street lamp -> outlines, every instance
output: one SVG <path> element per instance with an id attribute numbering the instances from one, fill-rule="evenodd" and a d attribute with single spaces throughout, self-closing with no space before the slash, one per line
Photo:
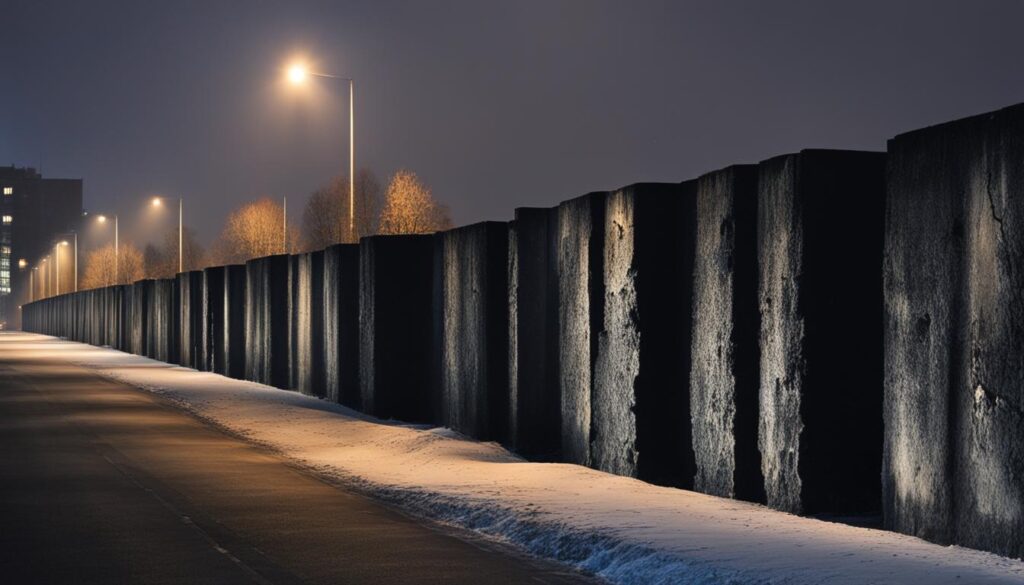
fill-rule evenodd
<path id="1" fill-rule="evenodd" d="M 114 284 L 119 284 L 119 243 L 118 214 L 113 214 L 114 222 L 114 241 L 115 263 L 115 275 Z M 105 224 L 107 221 L 107 216 L 103 215 L 99 215 L 97 218 L 98 223 Z"/>
<path id="2" fill-rule="evenodd" d="M 75 235 L 74 260 L 74 270 L 73 274 L 74 282 L 74 292 L 77 292 L 77 233 L 71 232 Z M 70 245 L 67 240 L 63 240 L 57 244 L 61 247 L 66 247 Z M 59 293 L 59 271 L 58 273 L 58 295 Z M 58 262 L 59 267 L 59 249 L 57 250 Z"/>
<path id="3" fill-rule="evenodd" d="M 55 268 L 55 277 L 56 295 L 59 296 L 60 294 L 60 261 L 59 263 L 60 255 L 60 242 L 54 246 Z"/>
<path id="4" fill-rule="evenodd" d="M 350 187 L 349 232 L 350 241 L 355 239 L 354 220 L 354 185 L 356 179 L 354 165 L 354 79 L 336 75 L 312 71 L 305 65 L 301 63 L 295 63 L 286 70 L 286 78 L 294 86 L 305 84 L 309 77 L 317 77 L 347 81 L 349 86 L 349 175 Z"/>
<path id="5" fill-rule="evenodd" d="M 179 266 L 178 273 L 183 272 L 183 198 L 179 198 L 179 231 Z M 163 198 L 158 196 L 152 199 L 152 207 L 163 207 Z"/>

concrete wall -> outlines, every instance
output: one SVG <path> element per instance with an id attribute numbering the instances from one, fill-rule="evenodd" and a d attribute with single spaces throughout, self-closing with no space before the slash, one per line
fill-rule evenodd
<path id="1" fill-rule="evenodd" d="M 562 461 L 584 465 L 590 464 L 591 402 L 598 336 L 602 326 L 604 301 L 603 265 L 604 245 L 604 217 L 607 192 L 596 192 L 564 202 L 558 206 L 557 232 L 558 308 L 559 335 L 558 339 L 561 446 Z"/>
<path id="2" fill-rule="evenodd" d="M 291 317 L 292 361 L 291 371 L 293 388 L 305 394 L 321 397 L 326 396 L 326 381 L 324 367 L 324 325 L 323 280 L 324 256 L 323 250 L 295 255 L 291 256 L 292 284 L 292 313 Z"/>
<path id="3" fill-rule="evenodd" d="M 205 272 L 198 286 L 194 275 L 47 298 L 24 306 L 24 324 L 33 330 L 125 350 L 328 397 L 386 418 L 445 424 L 476 438 L 504 441 L 536 459 L 560 459 L 664 484 L 765 502 L 777 508 L 808 514 L 883 515 L 887 527 L 933 540 L 1024 557 L 1024 242 L 1024 105 L 906 134 L 891 140 L 887 182 L 881 153 L 808 151 L 723 170 L 683 184 L 642 184 L 563 202 L 556 210 L 520 210 L 512 224 L 484 223 L 426 236 L 381 236 L 311 254 L 271 257 Z"/>
<path id="4" fill-rule="evenodd" d="M 178 346 L 179 358 L 178 363 L 183 366 L 196 369 L 203 369 L 201 362 L 203 354 L 202 344 L 203 314 L 203 272 L 199 270 L 176 274 L 177 293 L 179 300 L 177 304 L 178 312 Z"/>
<path id="5" fill-rule="evenodd" d="M 596 468 L 665 485 L 692 487 L 694 467 L 689 406 L 690 336 L 693 262 L 695 247 L 695 191 L 693 183 L 679 184 L 635 184 L 609 194 L 605 212 L 604 283 L 605 292 L 603 328 L 599 336 L 592 400 L 591 425 L 591 464 Z"/>
<path id="6" fill-rule="evenodd" d="M 559 353 L 557 244 L 558 209 L 518 208 L 508 230 L 509 414 L 508 432 L 510 446 L 518 452 L 535 459 L 558 460 L 561 448 L 560 423 Z"/>
<path id="7" fill-rule="evenodd" d="M 328 400 L 356 408 L 360 408 L 359 360 L 359 246 L 354 244 L 339 244 L 326 248 L 323 253 L 322 295 L 323 319 L 323 355 L 325 392 Z"/>
<path id="8" fill-rule="evenodd" d="M 251 260 L 246 263 L 245 313 L 245 378 L 279 388 L 289 388 L 291 384 L 290 363 L 291 312 L 290 303 L 291 273 L 289 255 L 278 255 Z"/>
<path id="9" fill-rule="evenodd" d="M 248 272 L 245 265 L 230 265 L 225 267 L 224 281 L 223 338 L 224 347 L 219 351 L 223 356 L 223 361 L 215 362 L 214 371 L 220 374 L 241 379 L 245 377 L 246 367 L 246 340 L 249 336 L 246 329 Z"/>
<path id="10" fill-rule="evenodd" d="M 469 436 L 485 440 L 507 441 L 509 395 L 508 384 L 508 224 L 493 222 L 484 222 L 444 232 L 443 285 L 443 330 L 441 355 L 442 423 Z"/>
<path id="11" fill-rule="evenodd" d="M 149 355 L 149 335 L 148 331 L 151 326 L 148 306 L 153 295 L 153 280 L 142 280 L 132 284 L 130 291 L 131 302 L 130 311 L 130 320 L 133 325 L 130 335 L 129 352 L 138 355 Z"/>
<path id="12" fill-rule="evenodd" d="M 759 300 L 761 316 L 760 446 L 768 505 L 796 513 L 878 513 L 881 449 L 882 356 L 877 342 L 881 337 L 881 249 L 883 222 L 884 154 L 840 151 L 807 151 L 762 162 L 759 171 Z"/>
<path id="13" fill-rule="evenodd" d="M 432 277 L 434 268 L 432 263 L 433 237 L 428 235 L 404 235 L 400 236 L 376 236 L 364 238 L 360 241 L 359 276 L 359 376 L 362 411 L 384 418 L 393 418 L 415 422 L 431 422 L 431 387 Z"/>
<path id="14" fill-rule="evenodd" d="M 199 368 L 204 371 L 217 371 L 217 365 L 224 362 L 224 315 L 226 306 L 224 301 L 225 267 L 208 267 L 202 271 L 201 286 L 202 315 L 201 322 Z"/>
<path id="15" fill-rule="evenodd" d="M 694 489 L 708 494 L 764 502 L 764 482 L 757 442 L 759 411 L 759 317 L 757 292 L 757 166 L 739 165 L 704 175 L 696 183 L 696 252 L 694 269 L 693 332 L 691 350 L 690 395 L 693 447 L 695 458 Z"/>
<path id="16" fill-rule="evenodd" d="M 885 525 L 892 529 L 943 543 L 955 543 L 1017 557 L 1024 556 L 1024 326 L 1024 206 L 1021 195 L 1024 190 L 1024 107 L 1015 107 L 898 136 L 889 143 L 887 226 L 885 237 L 885 447 L 882 478 Z"/>

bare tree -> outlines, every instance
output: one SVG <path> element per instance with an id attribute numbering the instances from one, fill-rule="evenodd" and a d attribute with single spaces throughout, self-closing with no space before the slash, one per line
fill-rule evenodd
<path id="1" fill-rule="evenodd" d="M 163 240 L 159 246 L 147 245 L 143 254 L 145 271 L 148 278 L 172 278 L 179 272 L 179 229 L 175 227 L 165 232 Z M 199 270 L 203 268 L 206 254 L 203 246 L 199 243 L 193 230 L 185 228 L 181 234 L 183 253 L 183 271 Z"/>
<path id="2" fill-rule="evenodd" d="M 418 177 L 412 172 L 401 170 L 393 176 L 388 188 L 380 222 L 380 234 L 411 234 L 430 233 L 450 228 L 452 224 L 447 207 L 439 204 L 434 200 L 429 189 L 419 181 Z"/>
<path id="3" fill-rule="evenodd" d="M 167 262 L 163 254 L 162 249 L 153 244 L 149 243 L 145 247 L 143 251 L 143 265 L 146 278 L 164 278 L 164 272 Z"/>
<path id="4" fill-rule="evenodd" d="M 306 204 L 302 220 L 304 242 L 308 250 L 318 250 L 337 243 L 349 243 L 358 242 L 358 238 L 376 233 L 381 209 L 381 187 L 375 175 L 367 169 L 361 169 L 357 175 L 355 187 L 355 234 L 349 234 L 350 200 L 349 181 L 347 176 L 337 177 L 328 185 L 319 189 L 311 195 Z"/>
<path id="5" fill-rule="evenodd" d="M 255 258 L 294 251 L 299 237 L 299 231 L 289 224 L 288 230 L 287 247 L 283 233 L 284 213 L 283 206 L 270 198 L 264 198 L 255 202 L 244 205 L 229 215 L 222 233 L 212 252 L 212 259 L 218 264 L 240 263 Z"/>
<path id="6" fill-rule="evenodd" d="M 92 251 L 86 256 L 84 271 L 80 285 L 82 289 L 98 288 L 118 284 L 128 284 L 146 277 L 142 254 L 132 243 L 124 243 L 119 246 L 116 256 L 112 243 Z M 117 267 L 115 270 L 115 256 L 117 260 Z"/>

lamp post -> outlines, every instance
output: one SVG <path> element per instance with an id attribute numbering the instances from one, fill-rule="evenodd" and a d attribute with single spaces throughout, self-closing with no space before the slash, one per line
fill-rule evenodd
<path id="1" fill-rule="evenodd" d="M 55 269 L 55 281 L 56 295 L 59 296 L 60 294 L 60 264 L 59 260 L 60 256 L 60 245 L 59 243 L 54 246 Z"/>
<path id="2" fill-rule="evenodd" d="M 178 225 L 179 262 L 178 273 L 183 272 L 183 198 L 179 197 L 178 200 L 179 204 Z M 159 207 L 163 206 L 163 198 L 158 196 L 153 198 L 152 203 L 152 207 Z"/>
<path id="3" fill-rule="evenodd" d="M 74 262 L 74 270 L 73 277 L 75 282 L 74 287 L 74 292 L 77 292 L 77 233 L 72 232 L 75 237 L 75 245 L 74 249 L 75 253 Z M 58 245 L 57 253 L 56 254 L 58 258 L 58 268 L 59 266 L 59 261 L 60 247 L 66 247 L 70 245 L 67 240 L 62 240 Z M 59 267 L 58 270 L 58 294 L 60 294 L 59 287 Z"/>
<path id="4" fill-rule="evenodd" d="M 34 302 L 35 298 L 34 291 L 34 275 L 38 268 L 34 266 L 30 272 L 30 302 Z"/>
<path id="5" fill-rule="evenodd" d="M 114 213 L 114 243 L 115 265 L 115 275 L 114 284 L 119 284 L 119 250 L 118 215 Z M 97 219 L 98 223 L 106 223 L 107 219 L 106 215 L 99 215 Z"/>
<path id="6" fill-rule="evenodd" d="M 349 241 L 355 240 L 354 215 L 354 185 L 356 180 L 354 162 L 354 79 L 336 75 L 312 71 L 301 64 L 294 64 L 287 70 L 287 80 L 294 85 L 301 85 L 310 77 L 317 77 L 347 81 L 349 88 L 349 180 L 350 184 L 349 195 Z"/>

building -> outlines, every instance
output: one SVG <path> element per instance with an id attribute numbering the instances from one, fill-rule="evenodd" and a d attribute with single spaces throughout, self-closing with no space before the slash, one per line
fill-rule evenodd
<path id="1" fill-rule="evenodd" d="M 30 301 L 36 293 L 30 290 L 30 283 L 39 291 L 39 285 L 34 282 L 33 268 L 38 260 L 46 256 L 58 239 L 66 238 L 71 231 L 77 229 L 82 216 L 82 179 L 44 179 L 35 168 L 0 167 L 0 329 L 20 329 L 20 305 Z"/>

